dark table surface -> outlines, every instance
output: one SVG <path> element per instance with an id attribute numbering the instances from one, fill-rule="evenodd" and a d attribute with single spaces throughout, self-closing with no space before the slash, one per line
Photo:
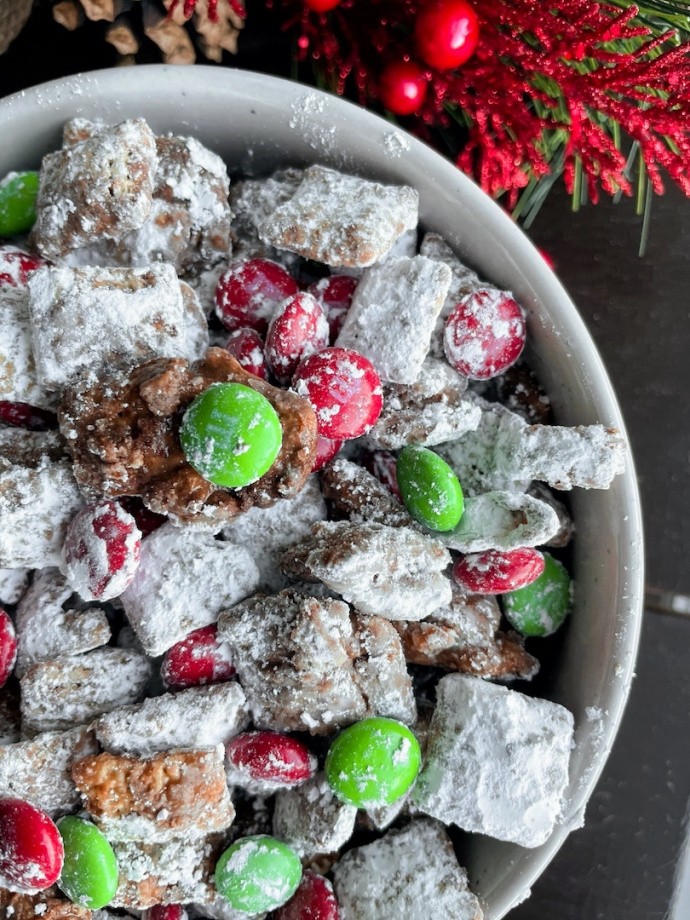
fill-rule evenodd
<path id="1" fill-rule="evenodd" d="M 653 200 L 651 231 L 645 256 L 637 257 L 642 222 L 629 201 L 588 206 L 573 215 L 564 193 L 553 192 L 530 231 L 533 240 L 554 258 L 556 270 L 578 306 L 604 358 L 624 412 L 635 455 L 645 515 L 648 584 L 666 591 L 690 594 L 690 565 L 685 555 L 690 548 L 690 406 L 690 202 L 672 187 L 664 197 Z M 646 613 L 636 678 L 622 728 L 602 778 L 588 808 L 585 828 L 574 833 L 534 888 L 531 899 L 511 913 L 511 920 L 686 920 L 690 917 L 690 851 L 685 854 L 686 816 L 690 795 L 690 617 L 666 615 L 650 610 Z M 39 3 L 25 32 L 0 61 L 0 96 L 64 74 L 113 65 L 115 53 L 103 43 L 103 24 L 91 23 L 71 34 L 53 25 L 47 3 Z M 240 56 L 227 59 L 228 64 L 288 75 L 289 47 L 276 30 L 269 38 L 264 12 L 257 10 L 241 43 Z"/>

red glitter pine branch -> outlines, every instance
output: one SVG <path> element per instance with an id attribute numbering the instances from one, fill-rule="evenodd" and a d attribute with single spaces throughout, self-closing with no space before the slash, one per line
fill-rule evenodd
<path id="1" fill-rule="evenodd" d="M 590 198 L 595 202 L 601 192 L 632 194 L 625 153 L 620 148 L 621 129 L 637 144 L 654 192 L 663 191 L 662 169 L 690 196 L 690 43 L 681 44 L 677 33 L 662 23 L 656 28 L 638 18 L 637 6 L 618 7 L 590 0 L 482 0 L 474 7 L 480 22 L 480 40 L 474 56 L 462 67 L 450 72 L 426 70 L 429 87 L 424 103 L 410 123 L 423 136 L 456 120 L 466 128 L 467 140 L 457 158 L 458 166 L 477 179 L 491 195 L 507 194 L 509 205 L 514 206 L 522 188 L 561 168 L 569 192 L 583 179 Z M 333 91 L 343 93 L 350 85 L 363 105 L 379 101 L 378 77 L 386 62 L 415 58 L 413 31 L 416 14 L 425 7 L 423 0 L 344 0 L 328 15 L 313 14 L 300 0 L 275 0 L 283 6 L 286 26 L 298 29 L 297 48 L 300 59 L 310 58 Z"/>

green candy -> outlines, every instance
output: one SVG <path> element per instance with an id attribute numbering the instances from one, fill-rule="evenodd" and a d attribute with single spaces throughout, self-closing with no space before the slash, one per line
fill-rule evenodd
<path id="1" fill-rule="evenodd" d="M 64 847 L 64 865 L 57 885 L 71 901 L 81 906 L 94 910 L 102 908 L 109 904 L 115 895 L 118 884 L 118 864 L 112 848 L 106 838 L 96 826 L 87 820 L 74 816 L 69 816 L 62 819 L 58 824 Z"/>
<path id="2" fill-rule="evenodd" d="M 505 616 L 512 626 L 525 636 L 543 637 L 555 632 L 564 621 L 569 611 L 571 603 L 571 580 L 564 566 L 547 553 L 544 553 L 545 567 L 540 577 L 525 587 L 506 593 L 503 597 L 503 605 Z"/>
<path id="3" fill-rule="evenodd" d="M 236 910 L 254 914 L 275 909 L 290 899 L 298 887 L 302 876 L 302 866 L 299 856 L 286 845 L 275 838 L 265 835 L 258 835 L 239 839 L 223 852 L 216 865 L 215 872 L 215 884 L 220 895 Z"/>
<path id="4" fill-rule="evenodd" d="M 461 519 L 464 508 L 463 494 L 459 481 L 450 466 L 437 454 L 427 448 L 416 446 L 407 446 L 401 452 L 398 458 L 396 468 L 398 485 L 405 507 L 415 519 L 430 529 L 437 531 L 449 531 L 454 529 Z"/>
<path id="5" fill-rule="evenodd" d="M 250 387 L 234 383 L 216 383 L 196 397 L 185 412 L 180 429 L 180 441 L 187 460 L 198 473 L 213 484 L 228 488 L 240 488 L 255 481 L 265 474 L 275 461 L 282 445 L 282 429 L 277 412 L 265 397 Z"/>
<path id="6" fill-rule="evenodd" d="M 421 751 L 416 737 L 404 724 L 388 718 L 370 718 L 351 725 L 339 734 L 332 743 L 326 757 L 325 770 L 328 782 L 335 795 L 343 801 L 359 808 L 388 805 L 401 798 L 414 783 L 421 765 Z"/>
<path id="7" fill-rule="evenodd" d="M 36 219 L 35 204 L 38 191 L 39 179 L 37 172 L 29 171 L 18 173 L 10 173 L 0 184 L 0 237 L 12 237 L 30 230 Z"/>

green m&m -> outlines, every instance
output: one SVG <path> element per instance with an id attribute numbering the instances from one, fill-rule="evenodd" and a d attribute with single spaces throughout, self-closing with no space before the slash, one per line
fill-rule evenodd
<path id="1" fill-rule="evenodd" d="M 504 612 L 507 619 L 514 628 L 525 636 L 543 637 L 555 632 L 565 619 L 571 606 L 571 580 L 565 567 L 548 553 L 544 553 L 545 566 L 542 574 L 532 583 L 524 587 L 504 594 L 502 599 Z"/>
<path id="2" fill-rule="evenodd" d="M 421 765 L 421 751 L 416 737 L 403 723 L 390 719 L 377 717 L 363 720 L 348 727 L 337 736 L 331 745 L 326 758 L 325 769 L 327 780 L 335 795 L 343 801 L 361 808 L 388 805 L 402 797 L 414 783 Z"/>
<path id="3" fill-rule="evenodd" d="M 31 171 L 26 172 L 11 173 L 0 182 L 0 237 L 11 237 L 29 231 L 36 220 L 35 206 L 39 183 L 38 173 Z"/>
<path id="4" fill-rule="evenodd" d="M 302 866 L 300 858 L 291 848 L 271 836 L 258 835 L 239 839 L 223 852 L 216 865 L 214 878 L 218 892 L 236 910 L 253 914 L 273 910 L 288 901 L 298 888 L 302 875 Z"/>
<path id="5" fill-rule="evenodd" d="M 235 383 L 215 383 L 195 398 L 186 411 L 180 429 L 180 441 L 187 460 L 202 477 L 219 486 L 230 488 L 240 488 L 255 481 L 265 474 L 275 461 L 282 445 L 282 429 L 277 412 L 264 396 L 250 387 Z"/>
<path id="6" fill-rule="evenodd" d="M 109 904 L 115 895 L 118 884 L 118 866 L 112 847 L 99 829 L 89 821 L 75 816 L 67 816 L 58 822 L 58 829 L 62 838 L 64 847 L 64 862 L 58 886 L 70 900 L 79 905 L 94 910 L 99 909 Z"/>
<path id="7" fill-rule="evenodd" d="M 430 529 L 437 531 L 446 531 L 453 530 L 461 519 L 464 508 L 464 500 L 460 483 L 450 466 L 437 454 L 426 448 L 412 445 L 404 448 L 398 457 L 396 470 L 398 486 L 404 505 L 415 519 Z"/>

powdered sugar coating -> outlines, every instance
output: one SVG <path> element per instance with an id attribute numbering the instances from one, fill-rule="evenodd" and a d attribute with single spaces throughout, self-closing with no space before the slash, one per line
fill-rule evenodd
<path id="1" fill-rule="evenodd" d="M 346 804 L 337 799 L 331 790 L 324 773 L 320 773 L 296 789 L 281 791 L 276 797 L 273 818 L 273 834 L 289 845 L 300 857 L 309 859 L 319 854 L 336 852 L 349 840 L 353 833 L 357 811 L 355 806 Z"/>
<path id="2" fill-rule="evenodd" d="M 182 357 L 191 361 L 201 356 L 208 345 L 206 321 L 196 297 L 186 284 L 183 292 L 173 265 L 160 264 L 144 268 L 44 268 L 35 273 L 29 281 L 29 308 L 32 326 L 32 345 L 38 378 L 43 387 L 58 390 L 74 382 L 78 374 L 86 375 L 80 383 L 94 382 L 100 372 L 117 368 L 129 368 L 155 357 Z"/>
<path id="3" fill-rule="evenodd" d="M 546 700 L 530 698 L 513 690 L 486 682 L 478 678 L 455 674 L 444 677 L 437 685 L 437 703 L 432 720 L 425 764 L 412 795 L 413 801 L 420 810 L 472 832 L 476 832 L 529 847 L 539 846 L 548 839 L 560 814 L 561 800 L 568 778 L 568 767 L 573 736 L 573 717 L 564 707 Z"/>
<path id="4" fill-rule="evenodd" d="M 46 455 L 30 466 L 13 464 L 0 457 L 0 519 L 2 523 L 0 530 L 0 566 L 11 568 L 40 568 L 59 564 L 66 526 L 83 502 L 83 500 L 72 472 L 71 464 L 66 461 L 52 461 Z"/>
<path id="5" fill-rule="evenodd" d="M 50 261 L 57 262 L 69 252 L 101 240 L 118 239 L 129 230 L 141 227 L 150 214 L 157 158 L 154 136 L 143 118 L 124 122 L 106 131 L 97 130 L 85 140 L 43 157 L 39 191 L 36 204 L 37 218 L 33 231 L 33 240 L 40 253 Z"/>
<path id="6" fill-rule="evenodd" d="M 29 581 L 30 570 L 23 568 L 2 568 L 0 571 L 0 603 L 9 604 L 14 604 L 18 602 L 28 587 Z"/>
<path id="7" fill-rule="evenodd" d="M 320 580 L 363 613 L 378 615 L 393 620 L 404 619 L 421 620 L 451 599 L 451 583 L 442 573 L 450 562 L 450 555 L 439 542 L 407 528 L 394 528 L 377 524 L 356 524 L 344 522 L 325 522 L 314 525 L 310 538 L 282 555 L 283 570 L 306 580 Z"/>
<path id="8" fill-rule="evenodd" d="M 316 164 L 305 170 L 303 179 L 291 198 L 277 207 L 258 227 L 260 240 L 281 249 L 286 249 L 334 267 L 370 266 L 384 255 L 402 233 L 416 226 L 418 217 L 418 193 L 410 187 L 384 185 L 341 173 Z"/>
<path id="9" fill-rule="evenodd" d="M 0 399 L 27 403 L 31 405 L 50 409 L 54 407 L 54 400 L 43 386 L 39 384 L 31 344 L 31 327 L 29 315 L 28 296 L 26 289 L 0 285 L 0 321 L 2 332 L 0 339 Z"/>
<path id="10" fill-rule="evenodd" d="M 16 797 L 30 802 L 53 818 L 74 811 L 80 803 L 79 795 L 71 776 L 71 767 L 77 760 L 97 752 L 98 748 L 95 736 L 89 728 L 78 728 L 63 732 L 46 732 L 31 740 L 0 747 L 0 796 Z"/>
<path id="11" fill-rule="evenodd" d="M 107 644 L 112 633 L 105 613 L 101 608 L 93 607 L 78 610 L 66 608 L 67 603 L 73 594 L 73 588 L 56 568 L 47 568 L 35 573 L 33 583 L 20 602 L 16 614 L 16 623 L 19 642 L 17 665 L 17 674 L 21 677 L 28 667 L 37 662 L 52 660 L 66 654 L 77 655 Z"/>
<path id="12" fill-rule="evenodd" d="M 402 830 L 391 831 L 375 842 L 352 850 L 345 854 L 334 869 L 334 885 L 340 908 L 342 920 L 382 920 L 386 918 L 415 918 L 432 917 L 436 920 L 482 920 L 483 914 L 478 901 L 468 889 L 466 871 L 459 866 L 450 840 L 440 823 L 417 817 Z"/>
<path id="13" fill-rule="evenodd" d="M 95 724 L 96 735 L 103 749 L 115 753 L 128 753 L 145 756 L 170 749 L 212 747 L 226 743 L 247 726 L 249 720 L 244 693 L 237 682 L 225 682 L 213 686 L 195 687 L 173 694 L 168 693 L 145 701 L 139 705 L 113 711 L 100 717 Z"/>
<path id="14" fill-rule="evenodd" d="M 124 611 L 148 655 L 155 656 L 161 654 L 193 630 L 215 622 L 221 609 L 236 603 L 251 594 L 259 584 L 259 572 L 249 552 L 244 546 L 218 541 L 209 533 L 190 527 L 179 527 L 167 523 L 142 541 L 140 564 L 134 579 L 121 596 Z"/>
<path id="15" fill-rule="evenodd" d="M 351 522 L 381 524 L 392 527 L 400 526 L 418 528 L 416 523 L 402 504 L 396 500 L 387 487 L 371 473 L 357 464 L 343 457 L 336 457 L 321 473 L 323 495 L 332 502 L 337 509 L 347 515 Z"/>
<path id="16" fill-rule="evenodd" d="M 451 282 L 451 271 L 446 265 L 420 256 L 412 258 L 389 259 L 365 272 L 357 288 L 336 343 L 338 347 L 350 348 L 363 354 L 371 360 L 385 382 L 409 384 L 417 380 L 429 350 L 431 334 Z"/>
<path id="17" fill-rule="evenodd" d="M 151 671 L 148 658 L 129 650 L 105 647 L 80 655 L 63 657 L 49 661 L 35 663 L 27 669 L 20 680 L 22 723 L 23 730 L 29 737 L 44 731 L 57 731 L 88 723 L 99 715 L 143 700 Z"/>
<path id="18" fill-rule="evenodd" d="M 269 508 L 252 508 L 222 530 L 223 538 L 233 543 L 241 544 L 251 547 L 251 553 L 259 572 L 258 590 L 273 592 L 281 590 L 288 584 L 288 580 L 281 570 L 279 564 L 281 554 L 289 547 L 309 535 L 311 525 L 327 518 L 326 505 L 319 488 L 317 477 L 312 476 L 295 498 L 281 500 Z"/>
<path id="19" fill-rule="evenodd" d="M 402 646 L 394 625 L 383 617 L 375 616 L 353 616 L 354 637 L 359 644 L 358 653 L 354 665 L 358 685 L 365 698 L 370 713 L 412 725 L 417 720 L 417 708 L 411 680 L 407 667 Z"/>
<path id="20" fill-rule="evenodd" d="M 289 256 L 289 261 L 294 261 L 296 257 L 291 253 L 284 252 L 278 253 L 259 239 L 258 228 L 278 207 L 291 199 L 302 180 L 305 171 L 295 168 L 280 169 L 265 179 L 248 179 L 233 183 L 230 192 L 230 202 L 234 215 L 232 228 L 235 238 L 232 255 L 237 258 L 250 258 L 254 256 L 263 256 L 283 262 L 283 256 Z"/>
<path id="21" fill-rule="evenodd" d="M 454 530 L 438 535 L 439 539 L 448 547 L 463 553 L 474 553 L 492 549 L 507 551 L 521 547 L 530 547 L 543 545 L 559 531 L 558 517 L 551 506 L 523 492 L 494 491 L 466 498 L 463 516 Z"/>

